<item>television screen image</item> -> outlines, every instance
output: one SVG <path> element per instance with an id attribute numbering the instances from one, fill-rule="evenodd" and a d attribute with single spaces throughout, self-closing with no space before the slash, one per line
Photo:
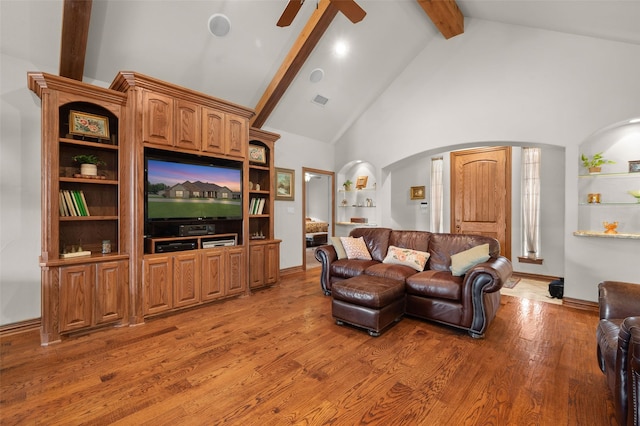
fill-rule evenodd
<path id="1" fill-rule="evenodd" d="M 177 161 L 147 158 L 146 220 L 195 219 L 237 219 L 242 218 L 242 171 L 238 168 L 228 167 L 185 161 Z"/>

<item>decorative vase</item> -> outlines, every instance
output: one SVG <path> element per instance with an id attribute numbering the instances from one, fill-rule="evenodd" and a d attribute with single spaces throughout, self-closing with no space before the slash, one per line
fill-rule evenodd
<path id="1" fill-rule="evenodd" d="M 82 175 L 93 176 L 97 176 L 97 165 L 95 164 L 81 164 L 80 168 L 80 172 Z"/>
<path id="2" fill-rule="evenodd" d="M 588 203 L 592 204 L 596 203 L 600 203 L 600 193 L 589 193 L 588 196 Z"/>

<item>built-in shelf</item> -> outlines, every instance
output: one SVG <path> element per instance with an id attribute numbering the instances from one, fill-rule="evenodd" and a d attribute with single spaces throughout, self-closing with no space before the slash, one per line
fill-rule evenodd
<path id="1" fill-rule="evenodd" d="M 581 230 L 582 231 L 574 231 L 573 236 L 588 237 L 609 238 L 620 239 L 640 239 L 640 234 L 636 233 L 626 233 L 608 234 L 601 232 Z"/>

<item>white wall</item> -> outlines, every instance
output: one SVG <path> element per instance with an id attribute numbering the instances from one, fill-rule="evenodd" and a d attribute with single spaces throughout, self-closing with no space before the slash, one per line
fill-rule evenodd
<path id="1" fill-rule="evenodd" d="M 540 144 L 564 147 L 565 157 L 563 165 L 564 206 L 546 214 L 564 214 L 564 228 L 554 227 L 553 232 L 563 232 L 565 258 L 563 266 L 567 297 L 593 301 L 597 300 L 596 285 L 602 278 L 640 282 L 636 266 L 639 240 L 605 240 L 573 237 L 572 232 L 577 229 L 577 183 L 579 146 L 591 133 L 612 123 L 637 115 L 640 107 L 640 46 L 467 18 L 464 33 L 449 40 L 435 38 L 345 134 L 336 145 L 336 159 L 346 162 L 361 158 L 374 164 L 382 177 L 379 197 L 384 203 L 381 225 L 393 227 L 397 223 L 390 209 L 396 189 L 386 167 L 416 155 L 502 142 L 519 145 Z"/>
<path id="2" fill-rule="evenodd" d="M 266 128 L 268 130 L 280 134 L 281 138 L 276 142 L 275 167 L 295 169 L 295 201 L 275 201 L 274 237 L 282 240 L 280 256 L 280 268 L 284 269 L 301 266 L 303 262 L 302 257 L 303 249 L 302 182 L 302 167 L 313 168 L 323 170 L 334 170 L 334 147 L 325 143 L 279 130 Z"/>

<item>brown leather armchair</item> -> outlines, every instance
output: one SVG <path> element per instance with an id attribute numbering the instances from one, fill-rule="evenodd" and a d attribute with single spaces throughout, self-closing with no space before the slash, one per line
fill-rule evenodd
<path id="1" fill-rule="evenodd" d="M 605 281 L 598 284 L 600 320 L 597 330 L 597 356 L 600 368 L 606 376 L 608 385 L 612 392 L 616 411 L 616 417 L 620 425 L 640 425 L 638 402 L 640 359 L 640 284 L 612 281 Z"/>

